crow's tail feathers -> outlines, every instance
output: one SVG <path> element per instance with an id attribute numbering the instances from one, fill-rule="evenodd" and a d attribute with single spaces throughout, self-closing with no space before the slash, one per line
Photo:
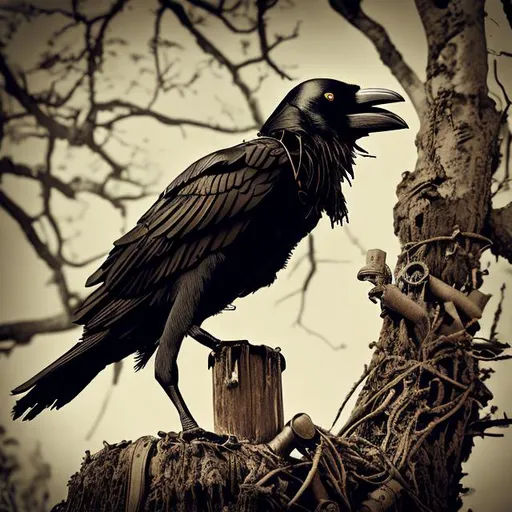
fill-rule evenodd
<path id="1" fill-rule="evenodd" d="M 12 390 L 12 394 L 28 393 L 17 401 L 11 412 L 14 420 L 27 413 L 22 420 L 31 420 L 48 407 L 58 409 L 76 397 L 106 365 L 105 357 L 98 353 L 97 344 L 107 336 L 107 332 L 99 332 L 88 337 L 87 341 L 78 343 L 53 363 L 23 384 Z"/>

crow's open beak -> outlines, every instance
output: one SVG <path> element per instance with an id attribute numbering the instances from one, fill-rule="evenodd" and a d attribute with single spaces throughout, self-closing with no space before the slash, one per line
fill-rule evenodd
<path id="1" fill-rule="evenodd" d="M 349 127 L 361 133 L 361 136 L 374 132 L 387 131 L 408 128 L 408 126 L 404 120 L 397 115 L 384 109 L 373 107 L 376 105 L 399 102 L 403 102 L 404 98 L 399 94 L 388 89 L 370 88 L 368 89 L 361 89 L 355 94 L 356 104 L 355 112 L 349 113 L 348 118 Z"/>

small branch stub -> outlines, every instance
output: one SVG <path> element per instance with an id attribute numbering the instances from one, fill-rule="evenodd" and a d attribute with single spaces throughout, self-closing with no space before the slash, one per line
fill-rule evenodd
<path id="1" fill-rule="evenodd" d="M 268 442 L 284 427 L 281 372 L 285 369 L 285 361 L 279 349 L 275 349 L 265 346 L 255 346 L 245 342 L 226 343 L 212 359 L 213 375 L 214 427 L 215 433 L 235 435 L 238 439 L 258 443 Z"/>

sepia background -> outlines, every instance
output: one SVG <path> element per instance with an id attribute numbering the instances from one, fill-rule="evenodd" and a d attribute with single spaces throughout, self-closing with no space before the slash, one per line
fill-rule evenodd
<path id="1" fill-rule="evenodd" d="M 280 300 L 301 287 L 308 272 L 307 241 L 300 245 L 290 263 L 273 286 L 236 303 L 236 311 L 228 311 L 204 323 L 205 328 L 221 339 L 244 339 L 281 348 L 288 364 L 283 376 L 285 419 L 303 410 L 318 424 L 329 428 L 345 395 L 371 358 L 370 343 L 378 338 L 381 323 L 379 308 L 367 299 L 368 285 L 357 281 L 356 274 L 365 261 L 366 248 L 385 249 L 392 266 L 400 249 L 392 229 L 396 187 L 403 172 L 413 170 L 416 158 L 414 140 L 419 124 L 409 101 L 390 108 L 408 122 L 410 130 L 372 135 L 360 143 L 375 159 L 358 157 L 353 188 L 345 187 L 350 225 L 332 230 L 327 219 L 315 231 L 315 247 L 319 265 L 306 296 L 302 325 L 297 325 L 301 294 Z M 68 257 L 81 261 L 109 251 L 113 240 L 132 226 L 169 182 L 195 160 L 212 151 L 252 138 L 258 131 L 248 105 L 226 69 L 210 62 L 184 27 L 168 12 L 162 17 L 161 36 L 169 42 L 162 51 L 162 61 L 176 62 L 168 74 L 178 86 L 160 92 L 151 109 L 164 115 L 249 130 L 228 133 L 188 124 L 175 127 L 148 116 L 135 116 L 118 123 L 103 147 L 115 162 L 126 163 L 134 183 L 112 183 L 111 196 L 144 197 L 126 201 L 126 215 L 99 195 L 83 191 L 73 202 L 60 195 L 53 198 L 53 212 L 62 225 Z M 67 479 L 79 469 L 85 450 L 100 451 L 104 439 L 111 443 L 180 428 L 177 414 L 153 376 L 153 359 L 142 372 L 132 372 L 132 360 L 126 360 L 116 386 L 112 386 L 113 368 L 107 368 L 72 402 L 59 411 L 45 412 L 31 422 L 12 422 L 10 389 L 26 380 L 71 347 L 81 335 L 78 329 L 38 335 L 28 343 L 0 342 L 0 424 L 20 442 L 24 466 L 29 472 L 34 451 L 39 446 L 41 458 L 51 465 L 50 505 L 65 497 Z M 296 83 L 312 77 L 330 77 L 368 87 L 385 87 L 404 93 L 387 68 L 381 63 L 371 43 L 330 8 L 327 1 L 280 1 L 268 14 L 268 36 L 293 34 L 299 20 L 298 36 L 282 43 L 272 53 L 272 60 L 293 79 L 282 78 L 264 62 L 243 69 L 243 80 L 255 88 L 264 74 L 265 78 L 253 98 L 264 119 Z M 113 41 L 98 79 L 98 95 L 103 102 L 118 98 L 144 106 L 151 100 L 155 80 L 149 43 L 154 35 L 156 3 L 132 0 L 110 25 L 108 37 Z M 58 291 L 46 264 L 40 260 L 13 218 L 0 208 L 0 323 L 49 317 L 62 311 Z M 505 432 L 505 438 L 476 439 L 463 484 L 473 489 L 464 500 L 466 510 L 502 512 L 512 498 L 512 432 Z M 365 11 L 386 28 L 394 42 L 420 77 L 424 77 L 425 45 L 422 28 L 412 0 L 366 0 Z M 187 338 L 179 356 L 181 390 L 200 426 L 212 429 L 211 375 L 207 367 L 208 350 Z M 40 15 L 22 23 L 7 48 L 8 63 L 17 71 L 34 68 L 47 48 L 47 41 L 64 20 L 58 16 Z M 109 170 L 105 160 L 88 148 L 57 139 L 51 164 L 60 176 L 100 178 Z M 46 141 L 22 124 L 2 140 L 1 154 L 35 169 L 45 164 Z M 4 193 L 33 216 L 42 208 L 41 190 L 33 180 L 0 174 L 0 186 Z M 248 58 L 256 45 L 239 44 L 245 38 L 206 18 L 201 28 L 233 63 Z M 489 256 L 484 259 L 490 271 L 482 290 L 493 295 L 481 324 L 484 335 L 489 332 L 503 281 L 512 286 L 510 266 Z M 512 51 L 511 33 L 499 0 L 487 1 L 488 46 L 493 52 Z M 488 384 L 501 411 L 512 411 L 512 369 L 506 361 L 496 364 L 496 372 Z M 101 259 L 80 268 L 66 268 L 66 277 L 72 292 L 83 298 L 85 278 L 97 268 Z M 511 295 L 505 298 L 499 330 L 501 342 L 512 339 Z M 44 90 L 54 77 L 43 71 L 25 74 L 31 91 Z M 499 57 L 500 80 L 512 92 L 512 67 L 509 59 Z M 77 45 L 79 35 L 71 30 L 58 42 L 64 55 Z M 93 435 L 86 439 L 110 392 L 109 403 Z M 105 2 L 83 2 L 90 12 L 105 10 Z M 496 207 L 510 202 L 510 192 L 495 196 Z M 68 5 L 61 1 L 38 2 L 46 8 Z M 491 76 L 489 86 L 498 95 L 500 90 Z M 350 403 L 337 425 L 341 425 L 350 410 Z M 88 100 L 78 94 L 77 105 Z M 9 101 L 2 90 L 2 104 Z"/>

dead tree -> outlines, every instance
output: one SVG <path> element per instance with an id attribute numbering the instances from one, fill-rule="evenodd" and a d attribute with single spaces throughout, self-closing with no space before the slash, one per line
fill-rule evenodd
<path id="1" fill-rule="evenodd" d="M 488 248 L 510 260 L 510 205 L 496 212 L 492 208 L 493 189 L 507 186 L 509 149 L 500 157 L 501 133 L 509 147 L 507 113 L 510 102 L 503 88 L 504 106 L 498 110 L 487 89 L 488 57 L 484 26 L 484 0 L 416 0 L 417 8 L 424 26 L 428 45 L 427 79 L 423 84 L 393 45 L 384 29 L 364 13 L 358 1 L 331 0 L 332 8 L 371 39 L 382 58 L 409 95 L 422 122 L 417 138 L 418 159 L 415 171 L 403 175 L 394 212 L 395 231 L 403 248 L 393 271 L 387 267 L 382 251 L 372 251 L 358 277 L 374 284 L 369 296 L 382 304 L 383 327 L 372 358 L 361 380 L 364 384 L 348 422 L 335 436 L 320 428 L 311 429 L 307 419 L 300 415 L 268 444 L 214 445 L 207 442 L 184 443 L 174 434 L 162 434 L 162 439 L 144 438 L 134 443 L 124 442 L 87 457 L 80 472 L 71 479 L 68 501 L 59 505 L 56 510 L 75 510 L 79 503 L 86 509 L 124 510 L 333 510 L 374 512 L 383 510 L 452 511 L 461 508 L 461 465 L 470 455 L 474 436 L 485 436 L 491 426 L 507 426 L 511 421 L 480 414 L 493 397 L 484 382 L 489 375 L 479 364 L 506 358 L 507 345 L 496 340 L 495 328 L 487 340 L 475 336 L 488 297 L 479 291 L 484 273 L 479 265 L 482 252 Z M 501 163 L 505 168 L 505 181 L 496 184 L 495 177 Z M 293 446 L 301 450 L 303 459 L 289 457 Z M 134 484 L 132 467 L 137 467 L 138 485 Z M 144 466 L 132 462 L 143 458 Z"/>

